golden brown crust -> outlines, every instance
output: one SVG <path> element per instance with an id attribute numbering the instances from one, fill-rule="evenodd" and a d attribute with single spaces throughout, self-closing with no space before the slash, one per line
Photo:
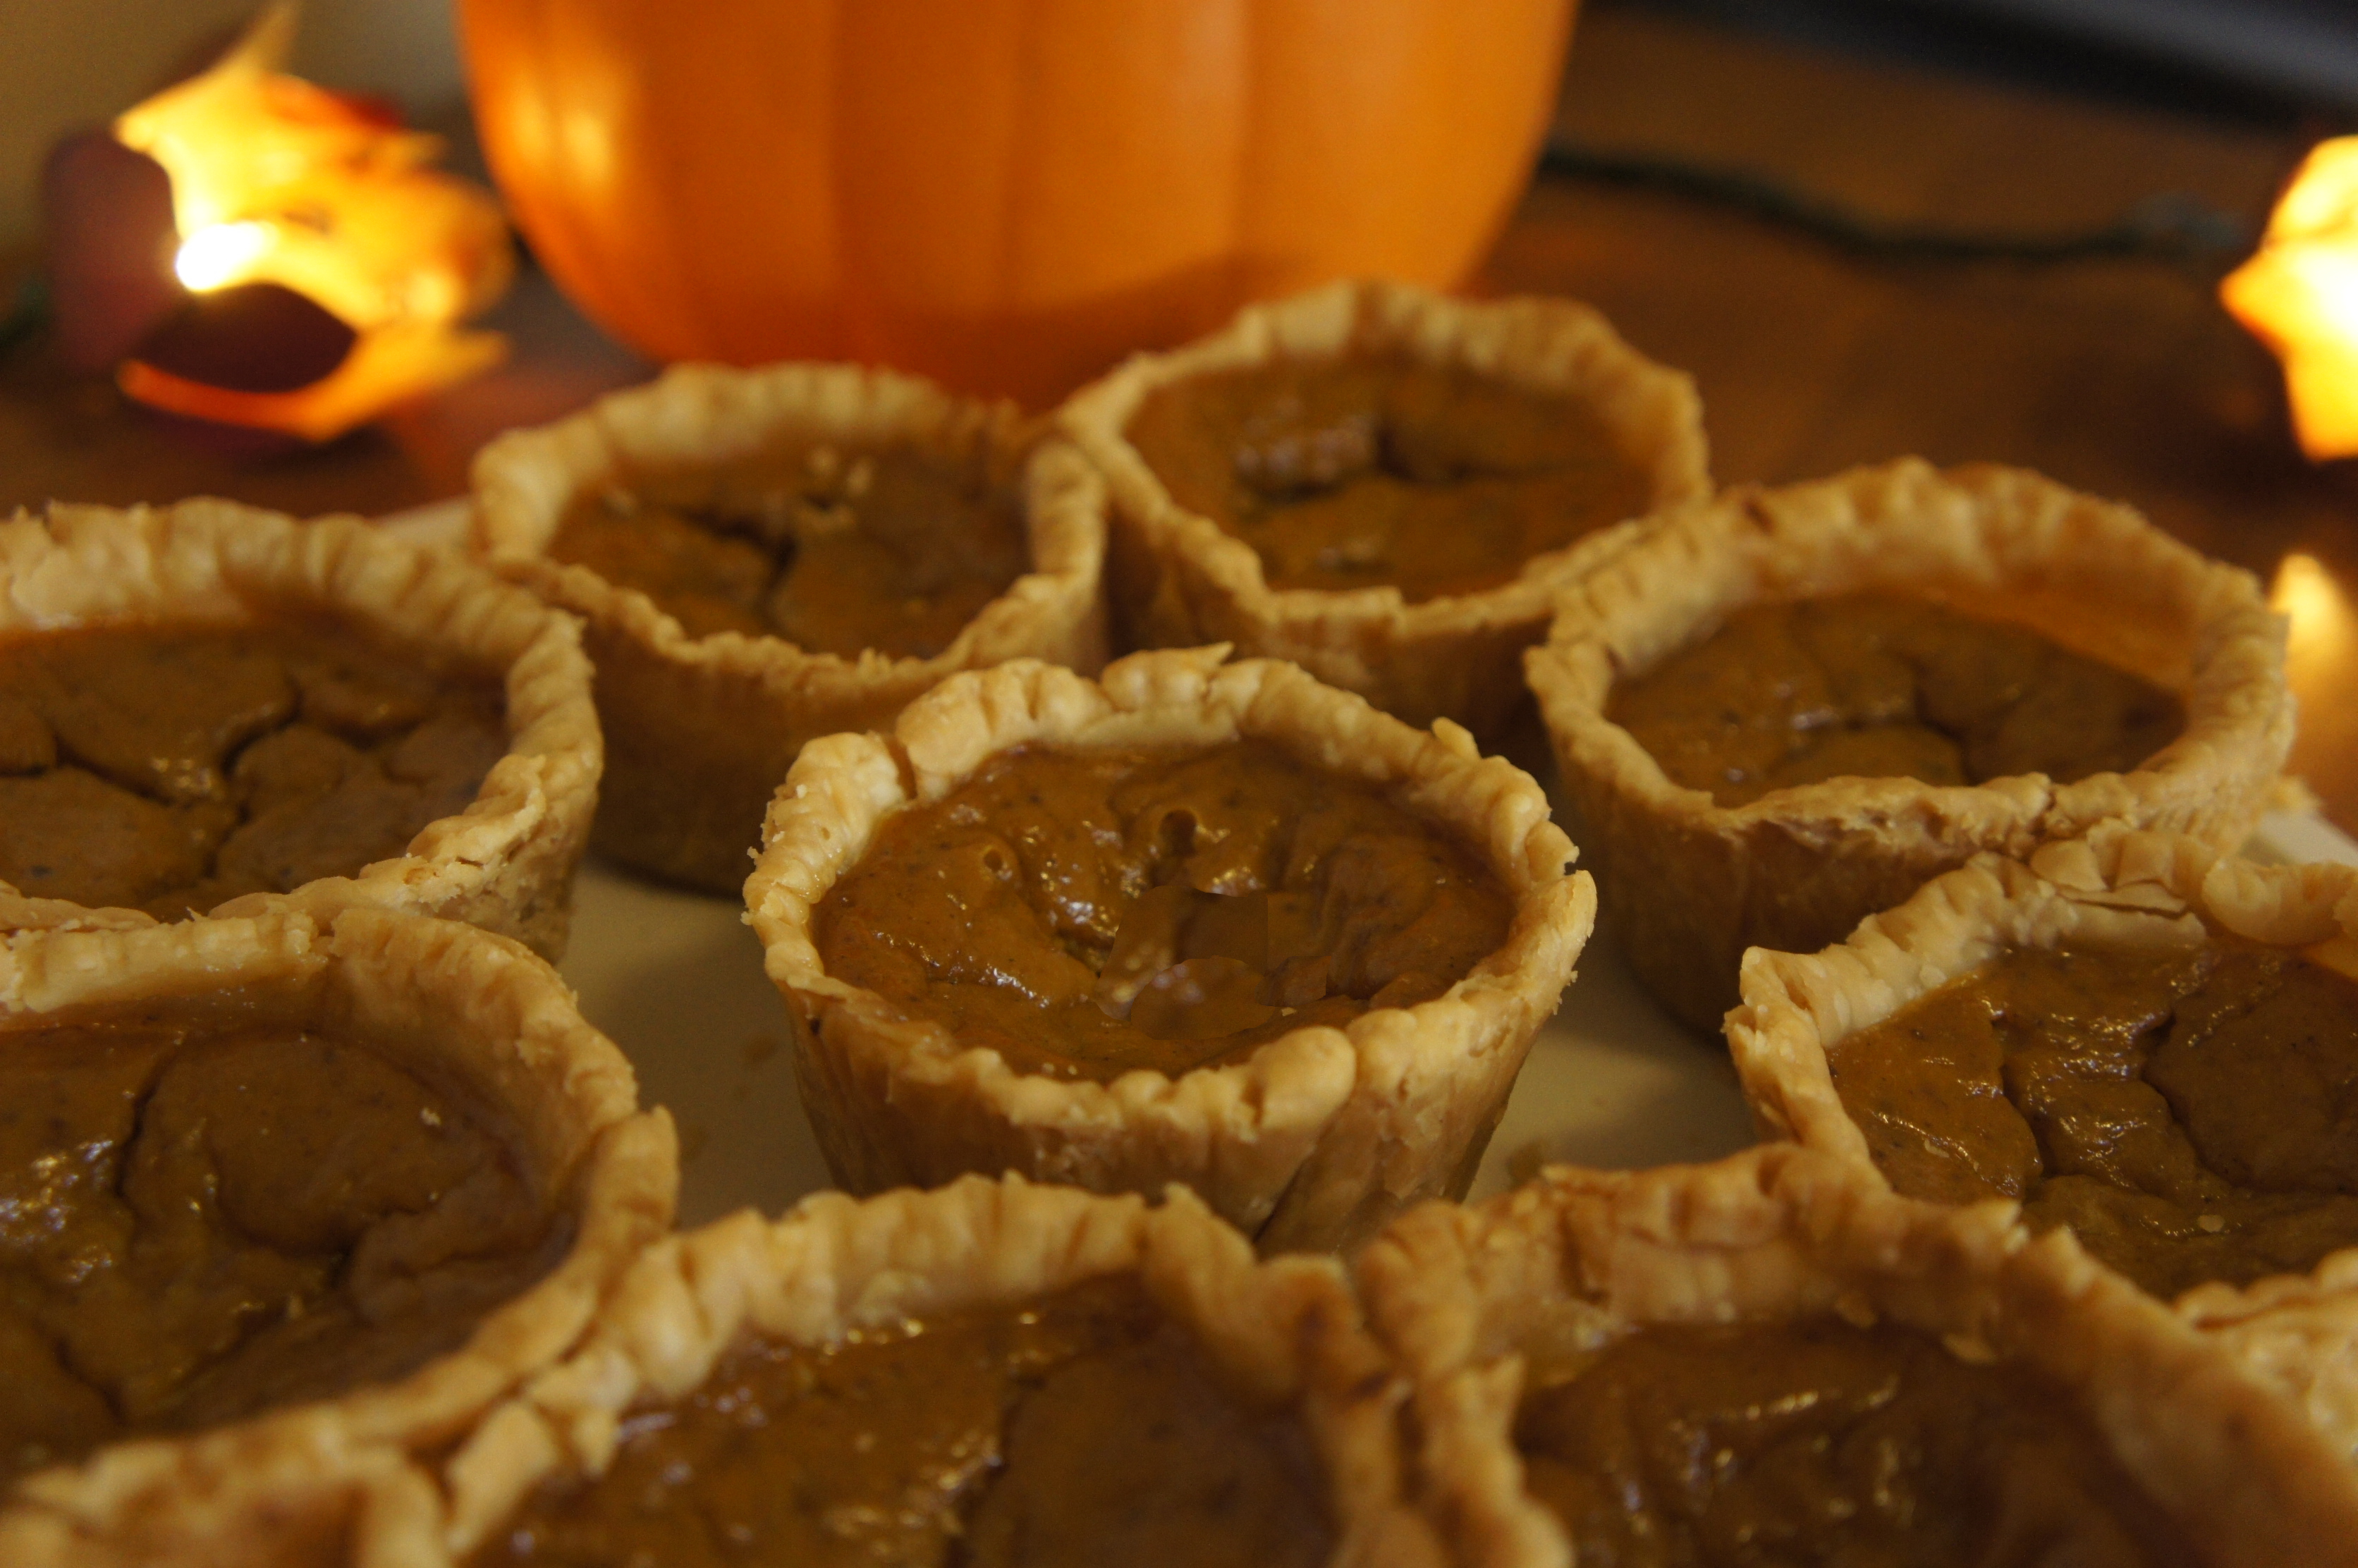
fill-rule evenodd
<path id="1" fill-rule="evenodd" d="M 77 1473 L 71 1492 L 50 1501 L 45 1476 L 27 1481 L 22 1499 L 0 1509 L 0 1554 L 15 1568 L 401 1568 L 401 1559 L 378 1554 L 373 1542 L 409 1539 L 430 1528 L 438 1504 L 429 1482 L 400 1448 L 384 1443 L 353 1443 L 329 1411 L 302 1411 L 259 1424 L 232 1428 L 166 1449 L 140 1444 L 109 1451 Z"/>
<path id="2" fill-rule="evenodd" d="M 553 1474 L 601 1470 L 612 1458 L 622 1418 L 636 1405 L 681 1397 L 701 1383 L 722 1355 L 749 1334 L 819 1346 L 859 1327 L 1026 1299 L 1102 1275 L 1130 1271 L 1248 1397 L 1300 1412 L 1325 1470 L 1339 1564 L 1428 1565 L 1443 1561 L 1429 1533 L 1399 1497 L 1397 1411 L 1406 1390 L 1362 1328 L 1343 1272 L 1327 1259 L 1256 1260 L 1248 1243 L 1181 1189 L 1152 1208 L 1135 1196 L 1110 1198 L 1003 1178 L 968 1177 L 935 1192 L 897 1191 L 865 1201 L 823 1193 L 773 1224 L 746 1212 L 664 1241 L 638 1260 L 582 1347 L 489 1416 L 440 1471 L 444 1510 L 430 1530 L 414 1514 L 387 1512 L 393 1524 L 367 1543 L 374 1565 L 436 1568 L 475 1549 L 533 1487 Z"/>
<path id="3" fill-rule="evenodd" d="M 455 923 L 360 907 L 323 924 L 304 911 L 111 931 L 21 931 L 0 942 L 0 1029 L 113 1007 L 157 1004 L 297 1024 L 363 1043 L 496 1110 L 518 1138 L 520 1164 L 572 1238 L 566 1254 L 535 1284 L 483 1317 L 462 1345 L 403 1379 L 186 1438 L 137 1438 L 110 1445 L 84 1463 L 26 1476 L 0 1507 L 0 1560 L 22 1565 L 163 1557 L 197 1562 L 307 1561 L 304 1543 L 327 1538 L 364 1496 L 362 1481 L 397 1469 L 381 1451 L 449 1442 L 525 1378 L 554 1362 L 580 1336 L 600 1299 L 634 1257 L 669 1227 L 677 1182 L 676 1146 L 666 1114 L 637 1112 L 634 1076 L 619 1049 L 583 1022 L 556 973 L 519 944 Z"/>
<path id="4" fill-rule="evenodd" d="M 1464 1190 L 1537 1029 L 1553 1011 L 1593 922 L 1594 894 L 1536 784 L 1499 759 L 1476 759 L 1469 736 L 1446 721 L 1422 734 L 1289 665 L 1260 660 L 1222 665 L 1223 648 L 1136 654 L 1108 666 L 1101 683 L 1027 660 L 954 678 L 903 714 L 891 737 L 837 735 L 809 746 L 773 803 L 762 857 L 745 888 L 752 920 L 795 1017 L 797 1071 L 806 1111 L 836 1179 L 854 1192 L 943 1182 L 965 1171 L 1011 1171 L 1107 1192 L 1152 1192 L 1180 1181 L 1271 1249 L 1352 1246 L 1408 1202 Z M 903 1016 L 878 996 L 826 974 L 810 935 L 813 906 L 864 850 L 880 819 L 907 803 L 938 798 L 992 753 L 1032 739 L 1081 745 L 1213 742 L 1261 736 L 1311 764 L 1390 786 L 1402 803 L 1451 830 L 1500 878 L 1517 910 L 1506 945 L 1443 996 L 1410 1008 L 1372 1010 L 1344 1028 L 1297 1029 L 1236 1064 L 1170 1076 L 1141 1069 L 1105 1084 L 1017 1075 L 994 1050 L 962 1047 L 940 1023 Z"/>
<path id="5" fill-rule="evenodd" d="M 719 892 L 740 889 L 765 803 L 805 742 L 820 735 L 882 727 L 908 701 L 951 673 L 1026 655 L 1094 671 L 1108 654 L 1100 579 L 1105 547 L 1103 484 L 1065 442 L 1034 442 L 1009 408 L 953 398 L 918 378 L 849 366 L 790 364 L 747 372 L 706 365 L 675 366 L 651 385 L 612 395 L 565 421 L 502 437 L 485 448 L 473 467 L 472 550 L 551 602 L 580 616 L 596 676 L 598 712 L 611 743 L 604 802 L 595 830 L 600 849 L 640 869 Z M 993 472 L 1022 483 L 1032 570 L 990 603 L 939 655 L 927 659 L 808 653 L 782 639 L 726 633 L 695 638 L 644 592 L 611 584 L 588 568 L 553 562 L 546 552 L 571 503 L 625 470 L 732 461 L 795 438 L 862 446 L 901 441 L 965 460 L 980 451 Z"/>
<path id="6" fill-rule="evenodd" d="M 1828 1048 L 2010 947 L 2088 943 L 2195 945 L 2205 939 L 2205 919 L 2249 940 L 2290 947 L 2358 939 L 2358 868 L 2336 865 L 2265 866 L 2217 852 L 2189 836 L 2115 830 L 2041 849 L 2028 866 L 1986 856 L 1932 881 L 1899 907 L 1866 920 L 1846 942 L 1810 956 L 1756 949 L 1744 961 L 1743 1004 L 1727 1016 L 1727 1036 L 1747 1098 L 1766 1135 L 1791 1138 L 1875 1173 L 1865 1137 L 1844 1110 L 1827 1067 Z M 2346 1452 L 2358 1456 L 2358 1248 L 2332 1253 L 2308 1274 L 2265 1279 L 2241 1288 L 2215 1282 L 2194 1288 L 2174 1304 L 2180 1316 L 2214 1333 L 2250 1374 L 2279 1390 Z"/>
<path id="7" fill-rule="evenodd" d="M 1629 542 L 1631 527 L 1608 528 L 1529 561 L 1517 579 L 1488 591 L 1411 603 L 1392 586 L 1338 592 L 1269 588 L 1257 553 L 1210 519 L 1180 507 L 1124 434 L 1131 416 L 1155 389 L 1191 377 L 1275 361 L 1400 352 L 1428 364 L 1465 366 L 1538 392 L 1573 395 L 1595 409 L 1631 460 L 1647 470 L 1657 508 L 1701 498 L 1711 491 L 1700 404 L 1690 378 L 1639 356 L 1586 305 L 1543 297 L 1467 303 L 1390 282 L 1345 282 L 1244 310 L 1222 330 L 1174 351 L 1141 356 L 1067 401 L 1058 421 L 1106 474 L 1111 499 L 1109 591 L 1133 645 L 1174 648 L 1226 641 L 1246 654 L 1288 659 L 1416 726 L 1447 716 L 1493 741 L 1521 698 L 1518 657 L 1544 633 L 1555 588 Z"/>
<path id="8" fill-rule="evenodd" d="M 1569 1563 L 1569 1549 L 1557 1521 L 1525 1493 L 1509 1433 L 1525 1361 L 1600 1343 L 1635 1324 L 1770 1320 L 1836 1313 L 1855 1323 L 1886 1317 L 2034 1367 L 2087 1413 L 2128 1473 L 2179 1521 L 2201 1560 L 2216 1565 L 2358 1562 L 2358 1480 L 2325 1443 L 2185 1324 L 2094 1263 L 2063 1233 L 2031 1241 L 2004 1202 L 1948 1210 L 1896 1198 L 1844 1163 L 1781 1144 L 1754 1150 L 1711 1165 L 1617 1173 L 1560 1169 L 1478 1209 L 1428 1206 L 1406 1216 L 1363 1253 L 1357 1267 L 1372 1325 L 1418 1379 L 1414 1409 L 1429 1433 L 1414 1471 L 1464 1561 L 1485 1567 Z"/>
<path id="9" fill-rule="evenodd" d="M 578 623 L 450 555 L 388 537 L 352 516 L 304 523 L 227 502 L 198 499 L 158 509 L 52 505 L 44 519 L 22 514 L 0 524 L 0 636 L 116 622 L 243 623 L 280 607 L 320 608 L 391 643 L 503 674 L 510 743 L 463 813 L 429 822 L 401 854 L 346 876 L 318 879 L 287 893 L 251 893 L 219 906 L 214 917 L 236 917 L 301 908 L 326 917 L 354 904 L 460 919 L 522 940 L 551 958 L 562 953 L 569 921 L 571 878 L 590 832 L 603 753 Z M 155 923 L 136 910 L 83 911 L 57 900 L 27 899 L 0 882 L 0 927 L 70 925 L 124 928 Z"/>
<path id="10" fill-rule="evenodd" d="M 1678 514 L 1565 593 L 1547 643 L 1526 660 L 1565 781 L 1581 814 L 1617 933 L 1633 970 L 1657 999 L 1693 1026 L 1713 1030 L 1736 998 L 1736 966 L 1747 946 L 1812 952 L 1981 850 L 2020 856 L 2105 822 L 2193 834 L 2223 848 L 2240 842 L 2265 806 L 2292 738 L 2293 709 L 2283 675 L 2283 628 L 2249 574 L 2196 555 L 2126 508 L 2082 496 L 2026 471 L 1981 465 L 1941 472 L 1914 459 L 1776 491 L 1745 487 Z M 2140 769 L 2060 784 L 2032 773 L 1967 786 L 1932 786 L 1904 779 L 1840 779 L 1779 790 L 1743 807 L 1720 808 L 1706 793 L 1674 784 L 1632 736 L 1604 716 L 1615 679 L 1650 667 L 1747 602 L 1873 590 L 1930 594 L 1971 612 L 2024 623 L 2065 646 L 2143 676 L 2183 697 L 2186 730 Z"/>

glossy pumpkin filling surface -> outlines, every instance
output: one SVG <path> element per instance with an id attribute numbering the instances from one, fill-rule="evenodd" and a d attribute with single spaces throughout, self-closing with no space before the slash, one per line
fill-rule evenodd
<path id="1" fill-rule="evenodd" d="M 26 894 L 97 906 L 130 906 L 172 920 L 251 892 L 287 892 L 316 878 L 358 873 L 367 863 L 400 854 L 426 824 L 465 809 L 508 744 L 502 683 L 476 671 L 432 671 L 327 624 L 221 628 L 102 627 L 45 634 L 0 644 L 0 876 Z"/>
<path id="2" fill-rule="evenodd" d="M 2100 772 L 2129 772 L 2177 737 L 2184 724 L 2178 698 L 2136 676 L 2068 651 L 2027 628 L 1977 619 L 1929 601 L 1869 594 L 1746 606 L 1707 637 L 1614 687 L 1606 715 L 1637 739 L 1675 784 L 1708 792 L 1721 807 L 1741 806 L 1778 789 L 1840 777 L 1905 777 L 1951 786 L 2032 773 L 2066 784 Z"/>
<path id="3" fill-rule="evenodd" d="M 1650 509 L 1650 476 L 1622 452 L 1604 421 L 1580 399 L 1530 391 L 1465 368 L 1376 358 L 1276 362 L 1187 378 L 1155 389 L 1130 420 L 1125 436 L 1180 505 L 1209 518 L 1258 552 L 1270 587 L 1334 590 L 1390 585 L 1412 602 L 1493 588 L 1516 577 L 1528 559 Z"/>
<path id="4" fill-rule="evenodd" d="M 481 1315 L 547 1271 L 567 1237 L 525 1173 L 502 1124 L 372 1048 L 282 1026 L 213 1018 L 195 1023 L 156 1011 L 0 1033 L 0 1477 L 81 1454 L 120 1435 L 202 1428 L 271 1408 L 396 1379 L 463 1341 Z"/>
<path id="5" fill-rule="evenodd" d="M 1226 1390 L 1193 1337 L 1157 1310 L 1129 1276 L 1118 1276 L 1032 1301 L 860 1333 L 821 1348 L 757 1339 L 737 1347 L 687 1398 L 627 1417 L 614 1461 L 602 1476 L 546 1481 L 470 1563 L 590 1568 L 791 1563 L 817 1568 L 1152 1563 L 1180 1568 L 1249 1563 L 1281 1568 L 1325 1563 L 1332 1546 L 1317 1466 L 1297 1421 L 1250 1408 Z"/>
<path id="6" fill-rule="evenodd" d="M 1505 886 L 1444 831 L 1363 784 L 1304 765 L 1269 742 L 1247 741 L 1212 748 L 1012 749 L 995 757 L 943 798 L 887 817 L 859 863 L 827 893 L 816 914 L 817 945 L 827 972 L 950 1028 L 962 1045 L 992 1047 L 1017 1071 L 1108 1081 L 1137 1067 L 1174 1074 L 1238 1057 L 1295 1027 L 1344 1024 L 1371 1008 L 1411 1005 L 1440 995 L 1504 942 L 1513 908 Z"/>
<path id="7" fill-rule="evenodd" d="M 857 453 L 817 445 L 707 469 L 630 475 L 575 501 L 548 547 L 553 559 L 587 567 L 611 583 L 642 590 L 696 638 L 723 632 L 782 638 L 806 650 L 850 656 L 871 649 L 899 657 L 934 657 L 944 651 L 968 622 L 1028 568 L 1020 499 L 970 464 L 898 447 Z"/>
<path id="8" fill-rule="evenodd" d="M 2093 1568 L 2191 1563 L 2172 1542 L 2169 1522 L 2121 1469 L 2088 1421 L 2041 1380 L 2017 1368 L 1963 1362 L 1929 1335 L 1887 1324 L 1866 1329 L 1830 1319 L 1729 1326 L 1650 1326 L 1628 1334 L 1577 1367 L 1541 1371 L 1519 1408 L 1514 1434 L 1531 1493 L 1563 1521 L 1579 1563 L 1731 1568 L 1807 1563 L 1866 1568 L 2023 1568 L 2062 1563 Z"/>
<path id="9" fill-rule="evenodd" d="M 1956 1204 L 1999 1195 L 2020 1199 L 2033 1226 L 2068 1225 L 2093 1254 L 2165 1299 L 2209 1280 L 2241 1284 L 2268 1274 L 2309 1270 L 2331 1251 L 2358 1244 L 2358 983 L 2290 951 L 2221 943 L 2191 950 L 2018 949 L 1835 1044 L 1828 1053 L 1834 1085 L 1881 1170 L 1902 1195 Z"/>

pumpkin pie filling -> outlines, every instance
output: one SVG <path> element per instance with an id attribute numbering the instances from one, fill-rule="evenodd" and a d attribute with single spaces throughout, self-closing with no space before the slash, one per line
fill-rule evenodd
<path id="1" fill-rule="evenodd" d="M 640 474 L 585 493 L 568 510 L 548 549 L 553 559 L 589 568 L 611 583 L 640 589 L 697 638 L 722 632 L 783 638 L 806 650 L 852 656 L 871 648 L 898 657 L 933 658 L 949 646 L 962 628 L 1028 568 L 1020 499 L 1011 488 L 991 485 L 973 467 L 903 448 L 849 454 L 827 445 L 711 468 Z"/>
<path id="2" fill-rule="evenodd" d="M 816 943 L 827 973 L 949 1026 L 962 1045 L 991 1047 L 1017 1071 L 1106 1082 L 1138 1067 L 1173 1075 L 1237 1058 L 1296 1027 L 1345 1024 L 1371 1008 L 1408 1006 L 1440 995 L 1505 942 L 1513 903 L 1498 879 L 1439 829 L 1366 784 L 1307 766 L 1264 741 L 1207 748 L 1014 749 L 1000 753 L 942 798 L 885 819 L 862 860 L 830 889 L 816 914 Z"/>
<path id="3" fill-rule="evenodd" d="M 2178 736 L 2184 723 L 2178 698 L 2141 679 L 2064 649 L 2025 628 L 1976 619 L 1935 603 L 1878 595 L 1851 595 L 1748 606 L 1733 612 L 1715 633 L 1614 688 L 1606 717 L 1633 735 L 1675 783 L 1709 793 L 1721 807 L 1742 806 L 1775 790 L 1840 777 L 1910 777 L 1934 785 L 1958 785 L 2034 773 L 2068 784 L 2098 773 L 2130 771 Z"/>
<path id="4" fill-rule="evenodd" d="M 2119 1466 L 2094 1429 L 2061 1394 L 2021 1368 L 1964 1362 L 1925 1332 L 1886 1324 L 1866 1329 L 1831 1319 L 1725 1326 L 1654 1325 L 1636 1330 L 1525 1393 L 1513 1432 L 1531 1492 L 1564 1523 L 1579 1563 L 1728 1565 L 1808 1562 L 1930 1567 L 2071 1563 L 2087 1567 L 2188 1563 L 2168 1520 Z"/>
<path id="5" fill-rule="evenodd" d="M 2269 1274 L 2309 1270 L 2330 1252 L 2358 1243 L 2358 983 L 2293 951 L 2220 942 L 2193 949 L 2017 948 L 1829 1050 L 1833 1081 L 1878 1166 L 1901 1194 L 1956 1204 L 1999 1195 L 2020 1199 L 2033 1226 L 2068 1225 L 2091 1253 L 2164 1299 L 2211 1280 L 2239 1285 Z"/>
<path id="6" fill-rule="evenodd" d="M 470 1564 L 538 1563 L 577 1568 L 654 1562 L 674 1568 L 751 1563 L 833 1565 L 1163 1563 L 1312 1565 L 1326 1562 L 1333 1543 L 1307 1435 L 1293 1418 L 1255 1411 L 1220 1383 L 1201 1348 L 1125 1274 L 1087 1282 L 1038 1299 L 866 1330 L 815 1348 L 756 1337 L 730 1351 L 694 1393 L 627 1417 L 611 1465 L 599 1478 L 558 1477 L 543 1483 Z"/>
<path id="7" fill-rule="evenodd" d="M 371 1048 L 284 1025 L 127 1011 L 10 1032 L 0 1039 L 0 1478 L 84 1453 L 121 1435 L 201 1429 L 264 1410 L 397 1379 L 465 1339 L 477 1320 L 548 1271 L 569 1238 L 523 1171 L 514 1145 L 496 1120 Z"/>
<path id="8" fill-rule="evenodd" d="M 1650 508 L 1650 476 L 1618 448 L 1603 418 L 1579 398 L 1520 388 L 1466 368 L 1373 357 L 1311 362 L 1281 361 L 1177 380 L 1149 394 L 1124 434 L 1179 504 L 1209 518 L 1258 552 L 1270 588 L 1334 590 L 1392 585 L 1411 602 L 1482 590 L 1512 580 L 1529 559 Z"/>
<path id="9" fill-rule="evenodd" d="M 348 875 L 402 851 L 426 824 L 464 809 L 508 744 L 503 690 L 496 678 L 467 670 L 430 671 L 337 627 L 287 624 L 234 627 L 96 627 L 23 638 L 0 646 L 0 876 L 29 896 L 142 909 L 165 920 L 201 912 L 248 892 L 287 892 L 319 877 Z"/>

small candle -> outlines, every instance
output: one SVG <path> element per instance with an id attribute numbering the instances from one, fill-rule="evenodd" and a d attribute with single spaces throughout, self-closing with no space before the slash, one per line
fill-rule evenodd
<path id="1" fill-rule="evenodd" d="M 2259 251 L 2221 284 L 2221 297 L 2230 312 L 2275 352 L 2283 366 L 2297 438 L 2313 462 L 2358 454 L 2358 135 L 2330 140 L 2312 149 L 2273 212 Z"/>
<path id="2" fill-rule="evenodd" d="M 384 111 L 282 73 L 297 17 L 287 0 L 267 8 L 216 65 L 124 112 L 113 127 L 117 141 L 153 158 L 168 174 L 178 241 L 172 269 L 181 287 L 200 297 L 262 284 L 294 291 L 352 330 L 351 349 L 319 378 L 292 389 L 243 389 L 195 379 L 132 356 L 117 375 L 129 395 L 175 413 L 326 440 L 406 400 L 481 372 L 505 353 L 501 337 L 460 327 L 503 294 L 514 269 L 505 221 L 488 190 L 430 168 L 440 148 L 436 138 L 407 131 Z"/>

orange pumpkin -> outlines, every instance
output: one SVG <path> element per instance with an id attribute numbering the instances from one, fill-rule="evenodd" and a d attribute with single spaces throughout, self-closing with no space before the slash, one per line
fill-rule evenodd
<path id="1" fill-rule="evenodd" d="M 1209 329 L 1245 301 L 1347 275 L 1383 276 L 1444 288 L 1463 281 L 1517 199 L 1554 99 L 1575 0 L 461 0 L 460 20 L 478 124 L 494 174 L 537 254 L 568 294 L 602 325 L 646 353 L 748 363 L 791 357 L 849 358 L 918 370 L 966 390 L 1050 401 L 1132 349 L 1164 346 Z"/>

